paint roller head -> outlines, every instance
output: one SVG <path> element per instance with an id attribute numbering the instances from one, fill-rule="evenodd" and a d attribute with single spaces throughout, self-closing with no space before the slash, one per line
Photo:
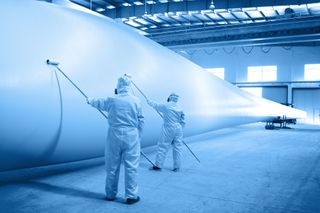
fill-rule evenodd
<path id="1" fill-rule="evenodd" d="M 124 76 L 128 77 L 130 80 L 132 77 L 132 75 L 130 74 L 126 74 L 128 73 L 124 74 Z"/>
<path id="2" fill-rule="evenodd" d="M 57 66 L 59 65 L 59 63 L 54 61 L 52 61 L 48 59 L 47 58 L 46 62 L 48 65 Z"/>

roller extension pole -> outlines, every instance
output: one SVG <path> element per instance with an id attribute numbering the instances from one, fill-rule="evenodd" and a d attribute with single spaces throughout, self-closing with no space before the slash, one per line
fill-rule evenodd
<path id="1" fill-rule="evenodd" d="M 140 152 L 142 156 L 143 155 L 153 166 L 157 166 L 145 155 L 142 151 Z"/>
<path id="2" fill-rule="evenodd" d="M 140 88 L 134 83 L 135 82 L 131 79 L 131 81 L 135 88 L 140 92 L 143 97 L 144 95 L 144 97 L 146 100 L 147 102 L 148 100 L 147 96 L 140 90 Z M 160 114 L 157 110 L 157 112 L 162 119 L 163 117 L 161 114 L 161 112 Z M 127 76 L 131 78 L 132 77 L 130 75 L 126 74 L 124 75 Z"/>
<path id="3" fill-rule="evenodd" d="M 54 61 L 49 61 L 51 60 L 47 59 L 46 62 L 49 65 L 54 66 L 68 81 L 83 95 L 87 100 L 88 98 L 88 97 L 74 82 L 60 69 L 58 65 L 59 65 L 59 63 Z M 140 153 L 154 166 L 154 165 L 148 157 L 141 151 Z M 107 120 L 108 118 L 108 116 L 100 110 L 98 109 L 97 109 Z"/>
<path id="4" fill-rule="evenodd" d="M 46 62 L 49 65 L 54 66 L 68 81 L 83 95 L 87 100 L 88 98 L 88 97 L 74 82 L 60 69 L 58 65 L 59 65 L 59 63 L 54 61 L 49 61 L 51 60 L 47 59 Z M 98 109 L 97 109 L 107 120 L 108 118 L 108 116 L 100 110 Z"/>
<path id="5" fill-rule="evenodd" d="M 60 73 L 63 74 L 66 79 L 81 93 L 86 99 L 88 98 L 86 94 L 70 79 L 59 67 L 58 65 L 60 64 L 58 62 L 50 61 L 48 58 L 47 61 L 46 61 L 48 65 L 51 65 L 57 68 L 57 71 L 58 69 Z"/>
<path id="6" fill-rule="evenodd" d="M 200 164 L 200 161 L 190 148 L 183 140 L 184 145 L 187 147 L 190 152 L 196 159 Z"/>
<path id="7" fill-rule="evenodd" d="M 143 95 L 145 99 L 148 100 L 147 96 L 144 94 L 134 82 L 135 81 L 131 80 L 132 83 L 135 87 L 142 95 L 142 97 Z M 126 77 L 127 75 L 130 79 L 132 77 L 128 74 L 125 74 Z M 162 117 L 161 114 L 160 116 Z"/>
<path id="8" fill-rule="evenodd" d="M 200 164 L 200 160 L 198 158 L 190 148 L 184 141 L 182 141 L 183 143 L 195 158 Z M 143 97 L 144 95 L 144 97 L 147 101 L 148 99 L 146 96 L 134 82 L 135 81 L 131 80 L 132 83 L 135 87 L 141 94 Z M 162 118 L 164 117 L 157 111 L 157 112 L 160 116 Z M 130 77 L 132 77 L 126 74 L 125 75 Z"/>

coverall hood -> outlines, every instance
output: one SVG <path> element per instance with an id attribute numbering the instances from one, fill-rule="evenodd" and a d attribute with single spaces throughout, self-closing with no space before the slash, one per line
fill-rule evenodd
<path id="1" fill-rule="evenodd" d="M 129 91 L 130 89 L 131 83 L 131 79 L 129 77 L 125 76 L 122 76 L 124 77 L 120 77 L 118 80 L 117 85 L 117 92 L 120 93 L 124 93 Z"/>
<path id="2" fill-rule="evenodd" d="M 178 102 L 179 96 L 179 95 L 173 92 L 173 94 L 172 92 L 169 96 L 169 101 Z"/>

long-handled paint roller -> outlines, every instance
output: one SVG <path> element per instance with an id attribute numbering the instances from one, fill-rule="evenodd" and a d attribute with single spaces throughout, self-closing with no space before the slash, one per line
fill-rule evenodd
<path id="1" fill-rule="evenodd" d="M 46 63 L 49 65 L 51 65 L 55 67 L 69 82 L 86 98 L 86 100 L 88 100 L 88 96 L 71 80 L 59 67 L 59 63 L 54 61 L 52 61 L 48 59 L 47 58 Z M 97 109 L 107 120 L 108 118 L 108 117 L 105 113 L 98 109 Z"/>
<path id="2" fill-rule="evenodd" d="M 52 61 L 48 59 L 46 61 L 47 65 L 50 65 L 55 67 L 69 82 L 87 99 L 85 100 L 88 100 L 88 96 L 71 80 L 59 67 L 59 63 L 54 61 Z M 155 166 L 149 158 L 141 151 L 141 155 L 145 157 L 153 166 Z M 108 118 L 108 116 L 103 112 L 101 110 L 97 109 L 107 120 Z"/>
<path id="3" fill-rule="evenodd" d="M 142 91 L 134 82 L 132 79 L 131 80 L 132 83 L 135 87 L 141 94 L 146 100 L 147 102 L 149 99 L 147 97 Z M 182 141 L 183 143 L 194 157 L 195 157 L 195 158 L 200 164 L 200 160 L 199 159 L 190 148 L 184 141 Z M 162 119 L 163 117 L 161 113 L 157 111 L 157 112 L 160 116 Z M 127 74 L 124 75 L 132 78 L 131 77 L 131 75 Z"/>

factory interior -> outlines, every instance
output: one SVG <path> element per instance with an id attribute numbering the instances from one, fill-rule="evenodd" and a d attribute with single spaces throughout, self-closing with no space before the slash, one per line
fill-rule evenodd
<path id="1" fill-rule="evenodd" d="M 82 212 L 210 213 L 320 213 L 320 1 L 312 0 L 28 0 L 4 0 L 0 5 L 0 24 L 2 31 L 0 38 L 0 126 L 0 212 L 10 213 L 53 212 L 77 213 Z M 102 102 L 93 98 L 121 97 L 120 79 L 129 79 L 128 92 L 141 108 L 144 119 L 143 131 L 138 127 L 139 160 L 136 177 L 126 166 L 134 161 L 128 157 L 131 151 L 123 150 L 119 159 L 119 177 L 116 195 L 108 198 L 106 174 L 111 174 L 108 166 L 115 154 L 111 152 L 112 134 L 114 116 L 105 108 L 107 101 Z M 183 133 L 177 155 L 177 135 L 171 139 L 162 164 L 160 159 L 161 145 L 167 136 L 165 131 L 166 111 L 161 111 L 156 102 L 167 106 L 171 102 L 178 102 L 183 111 L 179 127 Z M 137 182 L 135 198 L 129 196 L 130 181 Z M 132 132 L 120 129 L 121 137 Z M 123 116 L 120 123 L 128 118 Z"/>

